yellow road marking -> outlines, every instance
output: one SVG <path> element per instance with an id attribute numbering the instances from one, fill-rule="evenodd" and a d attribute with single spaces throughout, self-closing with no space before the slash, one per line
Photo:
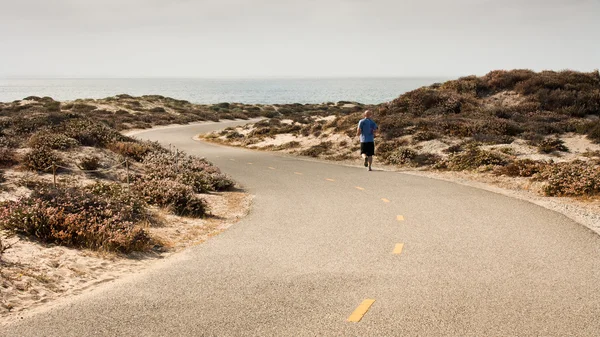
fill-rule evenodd
<path id="1" fill-rule="evenodd" d="M 297 175 L 303 175 L 303 173 L 297 172 L 293 172 Z"/>
<path id="2" fill-rule="evenodd" d="M 391 201 L 385 198 L 382 198 L 381 200 L 386 203 L 389 203 Z"/>
<path id="3" fill-rule="evenodd" d="M 401 215 L 397 215 L 397 221 L 404 221 L 404 217 Z"/>
<path id="4" fill-rule="evenodd" d="M 393 251 L 393 254 L 401 254 L 403 249 L 403 245 L 405 244 L 401 243 L 397 243 Z"/>
<path id="5" fill-rule="evenodd" d="M 370 308 L 375 301 L 376 300 L 370 299 L 365 299 L 355 310 L 350 316 L 347 320 L 349 322 L 359 322 Z"/>
<path id="6" fill-rule="evenodd" d="M 228 159 L 231 161 L 235 161 L 235 159 L 231 158 L 232 159 Z"/>
<path id="7" fill-rule="evenodd" d="M 327 182 L 328 181 L 334 182 L 335 180 L 334 179 L 326 178 Z"/>
<path id="8" fill-rule="evenodd" d="M 363 188 L 358 186 L 354 187 L 359 190 L 366 190 Z"/>
<path id="9" fill-rule="evenodd" d="M 254 164 L 250 162 L 246 163 L 249 165 L 253 165 Z"/>
<path id="10" fill-rule="evenodd" d="M 269 169 L 274 170 L 276 169 L 273 167 L 268 167 Z"/>

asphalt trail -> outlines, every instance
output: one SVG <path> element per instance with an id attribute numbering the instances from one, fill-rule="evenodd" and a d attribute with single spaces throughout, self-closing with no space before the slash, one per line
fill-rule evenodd
<path id="1" fill-rule="evenodd" d="M 255 195 L 253 209 L 250 215 L 220 235 L 161 262 L 149 270 L 114 282 L 83 295 L 65 301 L 0 330 L 2 336 L 471 336 L 600 336 L 600 237 L 562 215 L 523 201 L 461 185 L 393 172 L 351 167 L 208 144 L 191 140 L 194 135 L 238 122 L 159 129 L 139 134 L 139 138 L 156 140 L 210 160 L 241 183 L 246 190 Z"/>

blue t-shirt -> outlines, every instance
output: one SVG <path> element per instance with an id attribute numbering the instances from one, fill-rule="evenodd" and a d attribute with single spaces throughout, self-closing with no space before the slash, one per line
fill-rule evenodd
<path id="1" fill-rule="evenodd" d="M 374 142 L 374 132 L 377 128 L 377 126 L 375 122 L 370 119 L 366 118 L 363 119 L 358 122 L 358 127 L 361 131 L 360 136 L 360 142 Z"/>

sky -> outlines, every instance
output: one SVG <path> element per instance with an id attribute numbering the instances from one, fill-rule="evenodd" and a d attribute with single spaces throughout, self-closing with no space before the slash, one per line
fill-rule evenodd
<path id="1" fill-rule="evenodd" d="M 201 78 L 313 77 L 447 77 L 485 74 L 491 70 L 516 68 L 590 71 L 600 67 L 600 0 L 258 0 L 0 0 L 0 78 L 25 77 L 93 78 L 172 77 Z"/>

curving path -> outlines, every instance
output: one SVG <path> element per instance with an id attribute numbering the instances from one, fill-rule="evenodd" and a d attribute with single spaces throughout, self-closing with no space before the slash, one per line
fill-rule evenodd
<path id="1" fill-rule="evenodd" d="M 221 128 L 238 122 L 150 130 L 137 136 L 174 145 L 188 153 L 206 157 L 235 178 L 255 197 L 251 214 L 219 236 L 164 261 L 147 271 L 112 283 L 82 296 L 64 301 L 53 307 L 0 330 L 2 336 L 420 336 L 600 336 L 600 237 L 563 216 L 526 202 L 461 185 L 398 173 L 381 171 L 367 172 L 364 168 L 350 167 L 219 146 L 192 141 L 195 134 Z"/>

